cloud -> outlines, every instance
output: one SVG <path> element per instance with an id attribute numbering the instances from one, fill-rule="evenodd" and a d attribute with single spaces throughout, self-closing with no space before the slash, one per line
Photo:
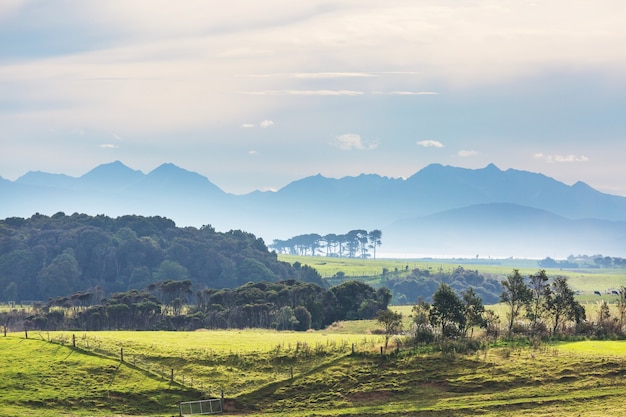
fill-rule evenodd
<path id="1" fill-rule="evenodd" d="M 565 163 L 582 162 L 586 162 L 590 159 L 584 155 L 578 156 L 572 154 L 564 155 L 547 155 L 542 153 L 538 153 L 533 155 L 534 159 L 542 160 L 548 163 Z"/>
<path id="2" fill-rule="evenodd" d="M 343 90 L 266 90 L 262 91 L 253 91 L 245 92 L 245 94 L 254 95 L 258 95 L 281 96 L 285 95 L 302 96 L 357 96 L 365 94 L 361 91 Z"/>
<path id="3" fill-rule="evenodd" d="M 119 148 L 119 145 L 113 144 L 101 144 L 100 143 L 99 148 L 104 149 L 115 149 Z"/>
<path id="4" fill-rule="evenodd" d="M 440 93 L 428 91 L 390 91 L 392 92 L 384 93 L 380 93 L 378 94 L 393 95 L 413 96 L 428 95 L 437 95 Z"/>
<path id="5" fill-rule="evenodd" d="M 460 157 L 466 158 L 467 157 L 473 157 L 479 154 L 477 153 L 479 152 L 472 150 L 461 150 L 456 154 Z"/>
<path id="6" fill-rule="evenodd" d="M 422 140 L 424 141 L 420 141 L 416 142 L 419 146 L 428 148 L 429 147 L 439 148 L 443 148 L 444 146 L 441 142 L 433 140 Z"/>
<path id="7" fill-rule="evenodd" d="M 249 150 L 248 153 L 248 155 L 256 155 L 258 152 L 255 150 Z"/>
<path id="8" fill-rule="evenodd" d="M 268 128 L 274 125 L 274 122 L 271 120 L 266 120 L 268 119 L 264 120 L 258 124 L 250 123 L 245 123 L 240 126 L 243 128 L 254 128 L 258 127 L 263 128 Z"/>
<path id="9" fill-rule="evenodd" d="M 319 72 L 315 73 L 300 73 L 290 74 L 290 76 L 294 78 L 307 79 L 320 79 L 343 78 L 366 77 L 377 77 L 377 74 L 361 72 Z"/>
<path id="10" fill-rule="evenodd" d="M 365 142 L 359 134 L 347 133 L 348 134 L 343 134 L 336 137 L 333 145 L 337 147 L 342 150 L 375 150 L 378 146 L 378 142 Z"/>

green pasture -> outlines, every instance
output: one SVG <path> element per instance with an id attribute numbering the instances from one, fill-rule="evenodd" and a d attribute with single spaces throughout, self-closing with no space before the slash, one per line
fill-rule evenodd
<path id="1" fill-rule="evenodd" d="M 406 354 L 382 360 L 352 356 L 324 368 L 313 374 L 302 376 L 287 384 L 269 386 L 243 398 L 264 411 L 249 416 L 441 416 L 479 415 L 484 416 L 552 416 L 581 416 L 620 415 L 623 405 L 623 391 L 626 386 L 626 342 L 599 342 L 594 346 L 585 346 L 586 341 L 552 346 L 543 346 L 536 349 L 511 347 L 489 348 L 465 355 L 439 352 Z"/>
<path id="2" fill-rule="evenodd" d="M 495 416 L 549 415 L 572 416 L 619 415 L 623 407 L 623 393 L 626 388 L 626 341 L 588 341 L 542 345 L 534 348 L 511 345 L 483 346 L 476 350 L 461 354 L 453 346 L 443 349 L 405 347 L 398 354 L 393 347 L 388 355 L 380 356 L 381 336 L 370 333 L 377 329 L 374 321 L 359 323 L 337 323 L 325 331 L 300 333 L 258 330 L 177 332 L 30 332 L 28 340 L 23 333 L 12 333 L 0 338 L 0 416 L 174 416 L 177 401 L 217 395 L 222 388 L 234 413 L 252 416 Z M 77 349 L 72 347 L 72 335 L 76 336 Z M 169 380 L 172 368 L 175 373 L 175 382 Z M 119 357 L 123 347 L 124 363 Z"/>
<path id="3" fill-rule="evenodd" d="M 383 342 L 383 336 L 372 334 L 365 326 L 376 326 L 375 322 L 371 321 L 360 329 L 364 333 L 350 333 L 341 331 L 339 323 L 327 332 L 283 332 L 257 329 L 184 332 L 135 332 L 131 331 L 85 332 L 53 332 L 37 334 L 42 339 L 68 344 L 75 335 L 77 347 L 113 358 L 123 358 L 126 362 L 166 379 L 170 379 L 201 391 L 208 395 L 218 396 L 222 390 L 229 396 L 237 396 L 273 381 L 289 379 L 294 374 L 307 372 L 325 362 L 355 351 L 372 351 Z"/>
<path id="4" fill-rule="evenodd" d="M 339 272 L 343 272 L 346 279 L 366 277 L 365 281 L 378 285 L 384 268 L 390 272 L 397 271 L 401 272 L 410 271 L 417 268 L 449 272 L 460 266 L 467 269 L 476 270 L 487 276 L 502 280 L 512 273 L 513 269 L 518 269 L 523 276 L 533 274 L 542 269 L 538 265 L 536 260 L 516 259 L 489 260 L 453 259 L 359 259 L 282 255 L 278 255 L 280 260 L 291 263 L 297 262 L 311 266 L 319 272 L 322 277 L 327 278 L 333 277 Z M 611 297 L 610 291 L 626 285 L 626 269 L 546 269 L 548 276 L 568 276 L 570 286 L 575 290 L 580 292 L 580 295 L 589 298 L 582 301 L 592 301 L 598 299 L 593 292 L 598 291 L 605 297 Z"/>
<path id="5" fill-rule="evenodd" d="M 196 392 L 114 360 L 35 338 L 25 339 L 23 334 L 10 334 L 5 337 L 0 337 L 0 355 L 2 366 L 0 366 L 0 416 L 109 416 L 114 414 L 127 415 L 151 414 L 158 415 L 171 415 L 176 411 L 175 406 L 181 397 L 198 397 Z"/>

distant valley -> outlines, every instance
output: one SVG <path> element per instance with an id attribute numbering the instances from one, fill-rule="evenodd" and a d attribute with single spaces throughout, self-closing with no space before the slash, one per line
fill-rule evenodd
<path id="1" fill-rule="evenodd" d="M 468 169 L 436 164 L 427 166 L 407 179 L 390 178 L 372 174 L 334 179 L 317 175 L 294 181 L 276 192 L 253 192 L 242 196 L 226 193 L 205 177 L 172 164 L 164 164 L 145 175 L 117 161 L 97 167 L 80 177 L 32 171 L 14 181 L 0 179 L 0 218 L 29 217 L 35 213 L 51 215 L 57 212 L 118 216 L 128 214 L 157 215 L 173 219 L 178 226 L 200 226 L 209 224 L 221 231 L 241 229 L 261 237 L 270 245 L 274 239 L 284 239 L 307 233 L 345 233 L 352 229 L 380 229 L 383 234 L 379 255 L 392 254 L 409 257 L 442 256 L 560 258 L 580 254 L 602 254 L 612 256 L 624 256 L 626 251 L 626 198 L 602 193 L 581 182 L 570 186 L 541 174 L 511 169 L 504 171 L 492 164 L 480 169 Z"/>

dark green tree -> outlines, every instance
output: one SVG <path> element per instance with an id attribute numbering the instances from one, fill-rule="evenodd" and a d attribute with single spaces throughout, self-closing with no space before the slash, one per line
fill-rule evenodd
<path id="1" fill-rule="evenodd" d="M 384 326 L 385 342 L 384 348 L 386 352 L 388 346 L 388 342 L 391 336 L 395 335 L 401 332 L 403 327 L 402 318 L 402 314 L 387 309 L 383 310 L 379 310 L 376 316 L 377 322 Z"/>
<path id="2" fill-rule="evenodd" d="M 551 295 L 549 280 L 545 270 L 541 270 L 530 276 L 528 285 L 532 295 L 526 307 L 526 316 L 530 322 L 531 329 L 533 333 L 539 333 L 545 329 L 545 319 L 548 312 L 548 300 L 550 299 Z"/>
<path id="3" fill-rule="evenodd" d="M 420 299 L 417 304 L 413 305 L 412 310 L 412 318 L 414 330 L 415 343 L 430 343 L 434 340 L 433 330 L 429 320 L 431 305 L 422 299 Z"/>
<path id="4" fill-rule="evenodd" d="M 466 319 L 465 334 L 467 333 L 467 329 L 471 329 L 473 336 L 473 327 L 485 328 L 487 323 L 485 317 L 485 308 L 483 304 L 482 298 L 478 296 L 471 286 L 462 293 L 464 305 L 464 310 Z"/>
<path id="5" fill-rule="evenodd" d="M 466 325 L 465 306 L 461 300 L 450 286 L 442 282 L 433 296 L 433 302 L 429 314 L 429 321 L 433 327 L 440 327 L 442 340 L 448 336 L 459 333 L 464 331 Z"/>
<path id="6" fill-rule="evenodd" d="M 584 307 L 577 302 L 574 297 L 574 292 L 569 286 L 567 277 L 560 276 L 555 278 L 551 285 L 551 295 L 548 299 L 547 306 L 552 319 L 552 334 L 555 335 L 558 333 L 560 327 L 568 321 L 574 321 L 579 324 L 585 317 Z"/>
<path id="7" fill-rule="evenodd" d="M 526 284 L 518 269 L 514 269 L 512 274 L 507 276 L 506 280 L 502 281 L 503 291 L 501 295 L 501 301 L 508 306 L 507 316 L 508 324 L 507 326 L 509 338 L 512 334 L 515 320 L 519 317 L 522 309 L 528 304 L 532 297 L 532 293 L 530 289 Z"/>

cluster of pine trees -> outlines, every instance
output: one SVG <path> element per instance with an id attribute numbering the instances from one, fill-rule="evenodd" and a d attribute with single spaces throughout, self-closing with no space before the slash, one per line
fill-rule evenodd
<path id="1" fill-rule="evenodd" d="M 367 258 L 373 255 L 374 260 L 376 257 L 376 250 L 382 243 L 382 232 L 376 229 L 369 232 L 361 229 L 356 229 L 344 234 L 329 234 L 322 236 L 315 233 L 299 235 L 286 240 L 275 239 L 270 247 L 279 253 L 306 256 L 316 256 L 320 255 L 337 257 L 360 258 Z"/>

